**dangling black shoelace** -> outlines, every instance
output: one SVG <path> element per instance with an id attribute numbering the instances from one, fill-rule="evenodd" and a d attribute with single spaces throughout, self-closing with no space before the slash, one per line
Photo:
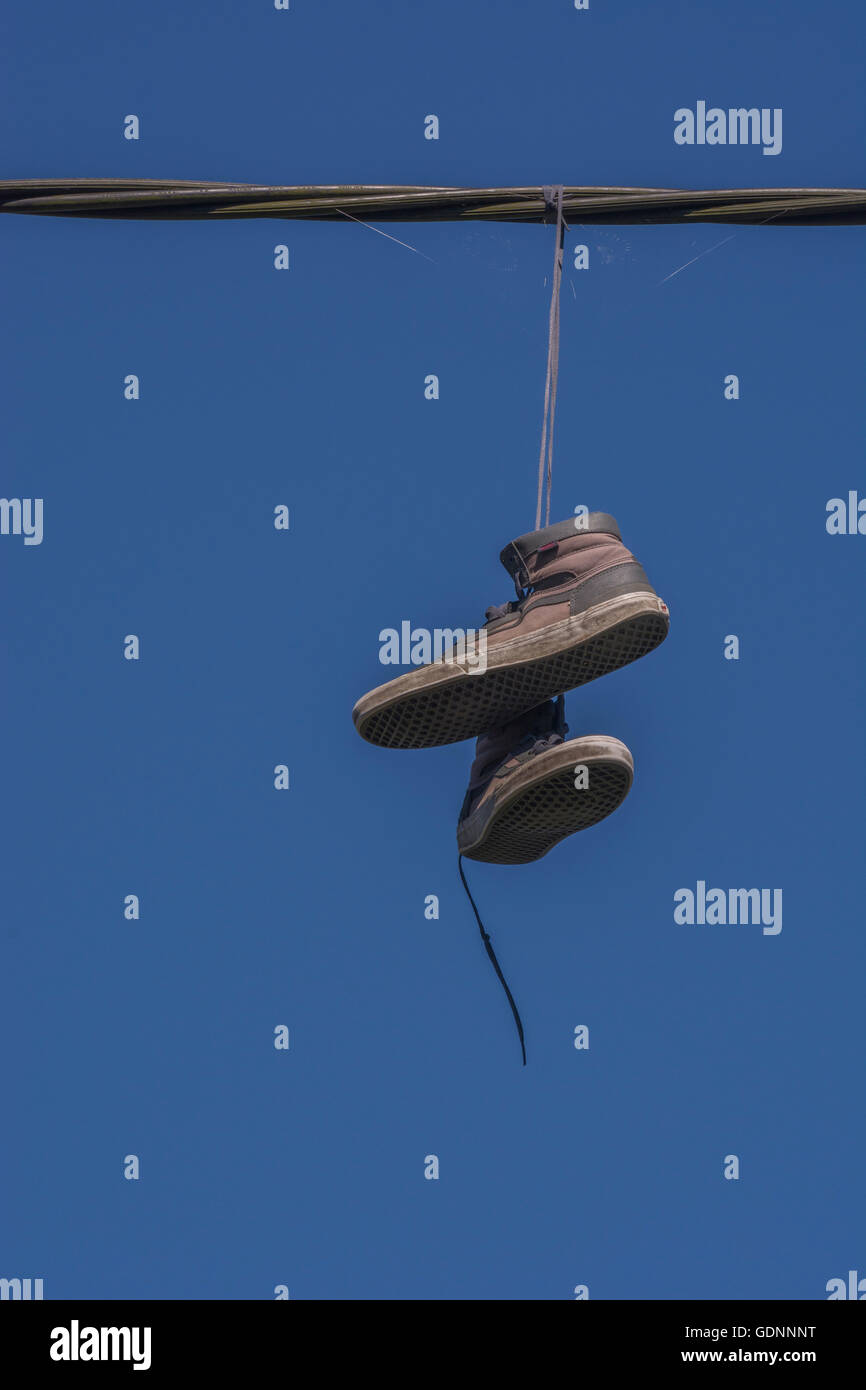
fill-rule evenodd
<path id="1" fill-rule="evenodd" d="M 463 855 L 458 855 L 458 867 L 461 880 L 471 905 L 488 955 L 501 982 L 509 1002 L 516 1024 L 521 1047 L 524 1067 L 526 1063 L 526 1056 L 523 1027 L 516 1004 L 500 967 L 492 946 L 490 938 L 484 928 L 476 905 L 469 888 L 463 871 L 462 862 Z"/>

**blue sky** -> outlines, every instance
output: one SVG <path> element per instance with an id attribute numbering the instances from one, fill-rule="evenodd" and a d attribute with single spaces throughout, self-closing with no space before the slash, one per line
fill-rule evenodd
<path id="1" fill-rule="evenodd" d="M 565 246 L 589 245 L 589 271 L 565 270 L 552 515 L 561 520 L 581 504 L 611 512 L 673 614 L 669 641 L 644 660 L 566 697 L 571 734 L 611 733 L 633 749 L 636 785 L 618 813 L 525 868 L 469 865 L 470 882 L 527 1026 L 527 1069 L 456 874 L 455 830 L 472 744 L 406 753 L 370 748 L 353 732 L 351 705 L 392 673 L 377 662 L 382 627 L 474 625 L 510 592 L 498 551 L 533 524 L 553 232 L 504 224 L 388 226 L 421 256 L 361 226 L 299 223 L 127 223 L 3 217 L 3 496 L 44 498 L 44 543 L 3 535 L 6 890 L 0 939 L 5 1029 L 0 1276 L 43 1277 L 46 1298 L 268 1298 L 284 1283 L 293 1299 L 568 1299 L 584 1283 L 593 1298 L 823 1298 L 827 1280 L 866 1267 L 862 1213 L 863 538 L 826 534 L 827 500 L 866 488 L 863 467 L 863 229 L 571 227 Z M 864 186 L 863 17 L 849 4 L 655 3 L 438 4 L 208 4 L 71 7 L 52 1 L 5 12 L 2 177 L 126 176 L 304 183 L 595 183 L 676 186 Z M 783 153 L 674 145 L 673 111 L 697 101 L 784 109 Z M 675 924 L 673 893 L 702 879 L 712 886 L 783 888 L 783 931 Z M 127 113 L 141 116 L 141 140 L 121 138 Z M 273 269 L 275 243 L 290 246 L 291 270 Z M 124 1155 L 140 1156 L 140 1181 L 123 1180 Z M 122 659 L 127 633 L 141 637 L 141 660 Z M 123 920 L 126 894 L 140 895 L 141 920 Z M 440 141 L 422 138 L 427 113 L 440 115 Z M 126 374 L 140 376 L 141 400 L 123 400 Z M 278 503 L 290 506 L 290 532 L 272 529 Z M 273 790 L 277 763 L 289 765 L 291 790 Z M 723 1180 L 726 1154 L 740 1156 L 740 1180 Z M 589 1052 L 571 1046 L 576 1025 L 590 1026 Z M 423 399 L 426 374 L 440 376 L 440 400 Z M 273 1050 L 277 1024 L 290 1027 L 290 1051 Z M 739 375 L 740 400 L 723 399 L 726 374 Z M 440 1180 L 424 1181 L 425 1155 L 439 1156 Z M 726 635 L 740 636 L 740 660 L 723 659 Z M 440 920 L 424 920 L 426 895 L 440 896 Z"/>

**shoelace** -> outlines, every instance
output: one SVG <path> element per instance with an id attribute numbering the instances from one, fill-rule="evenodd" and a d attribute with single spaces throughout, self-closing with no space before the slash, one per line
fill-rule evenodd
<path id="1" fill-rule="evenodd" d="M 504 756 L 500 763 L 493 769 L 492 777 L 502 777 L 508 775 L 507 764 L 514 760 L 518 763 L 523 763 L 528 759 L 550 750 L 564 741 L 561 735 L 554 731 L 541 737 L 531 733 L 525 736 L 523 740 L 510 752 Z"/>
<path id="2" fill-rule="evenodd" d="M 489 606 L 485 611 L 485 617 L 488 623 L 503 617 L 513 612 L 529 597 L 535 592 L 536 586 L 530 582 L 530 578 L 526 570 L 524 559 L 516 545 L 511 541 L 511 547 L 517 559 L 517 566 L 514 572 L 513 579 L 517 596 L 515 600 L 508 601 L 503 604 Z"/>
<path id="3" fill-rule="evenodd" d="M 515 1021 L 522 1051 L 523 1065 L 527 1065 L 523 1025 L 515 1002 L 494 952 L 489 934 L 485 930 L 464 874 L 462 862 L 463 856 L 458 855 L 458 866 L 460 877 L 474 913 L 485 948 L 508 999 Z"/>
<path id="4" fill-rule="evenodd" d="M 499 605 L 491 605 L 485 611 L 485 619 L 489 622 L 499 619 L 506 616 L 511 612 L 515 610 L 517 606 L 516 602 L 510 601 Z"/>

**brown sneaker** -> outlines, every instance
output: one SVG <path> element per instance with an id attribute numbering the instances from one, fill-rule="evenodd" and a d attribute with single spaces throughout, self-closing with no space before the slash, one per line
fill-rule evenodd
<path id="1" fill-rule="evenodd" d="M 487 622 L 466 652 L 458 648 L 371 691 L 358 701 L 352 715 L 359 734 L 376 745 L 399 748 L 420 748 L 450 743 L 473 737 L 550 698 L 628 664 L 662 643 L 669 629 L 669 610 L 653 589 L 643 569 L 622 543 L 615 519 L 602 513 L 590 513 L 517 538 L 499 556 L 514 580 L 518 600 L 487 610 Z"/>
<path id="2" fill-rule="evenodd" d="M 545 703 L 479 738 L 457 830 L 458 850 L 466 858 L 500 864 L 522 864 L 541 858 L 564 837 L 595 824 L 618 808 L 630 789 L 633 778 L 633 758 L 627 747 L 615 737 L 592 735 L 566 741 L 562 698 Z"/>

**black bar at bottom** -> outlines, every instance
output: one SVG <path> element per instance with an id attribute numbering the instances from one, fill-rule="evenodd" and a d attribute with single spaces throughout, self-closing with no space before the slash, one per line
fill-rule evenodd
<path id="1" fill-rule="evenodd" d="M 390 1371 L 413 1377 L 412 1361 L 428 1376 L 438 1358 L 447 1370 L 482 1357 L 487 1373 L 499 1352 L 509 1359 L 527 1354 L 547 1360 L 554 1336 L 575 1370 L 591 1356 L 595 1372 L 641 1371 L 665 1374 L 670 1368 L 708 1365 L 810 1366 L 821 1375 L 852 1370 L 860 1363 L 864 1324 L 861 1312 L 833 1301 L 737 1302 L 693 1301 L 577 1301 L 542 1314 L 540 1302 L 525 1323 L 518 1304 L 478 1301 L 421 1303 L 413 1300 L 391 1304 L 374 1301 L 65 1301 L 5 1302 L 0 1306 L 0 1370 L 17 1370 L 16 1384 L 32 1373 L 48 1373 L 50 1380 L 79 1375 L 99 1378 L 101 1370 L 152 1378 L 192 1372 L 197 1386 L 238 1373 L 300 1370 L 299 1355 L 311 1353 L 319 1374 L 332 1373 L 336 1356 L 362 1374 Z M 448 1334 L 453 1330 L 464 1350 L 456 1353 Z M 500 1308 L 509 1310 L 500 1325 Z"/>

